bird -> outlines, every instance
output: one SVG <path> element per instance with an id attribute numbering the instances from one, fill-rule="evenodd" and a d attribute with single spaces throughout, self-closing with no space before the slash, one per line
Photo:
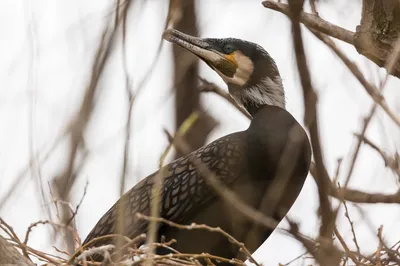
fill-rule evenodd
<path id="1" fill-rule="evenodd" d="M 211 187 L 193 162 L 196 158 L 213 173 L 219 182 L 250 208 L 257 210 L 279 223 L 289 211 L 302 189 L 308 174 L 311 158 L 310 142 L 304 129 L 299 123 L 286 109 L 285 93 L 278 67 L 274 60 L 263 47 L 255 43 L 235 38 L 202 38 L 189 35 L 174 29 L 166 29 L 162 36 L 164 40 L 180 46 L 199 58 L 220 76 L 227 86 L 230 94 L 252 117 L 249 126 L 246 130 L 228 134 L 192 152 L 173 161 L 159 170 L 143 179 L 123 195 L 100 219 L 84 241 L 83 246 L 96 237 L 116 233 L 118 220 L 118 207 L 124 201 L 122 213 L 124 223 L 121 234 L 133 238 L 148 232 L 148 222 L 136 216 L 137 212 L 149 216 L 152 197 L 152 190 L 157 174 L 162 174 L 164 179 L 160 192 L 160 217 L 179 224 L 205 224 L 211 227 L 219 227 L 245 245 L 249 251 L 253 252 L 263 244 L 275 229 L 266 227 L 245 214 Z M 230 259 L 235 258 L 245 260 L 246 256 L 240 251 L 240 247 L 230 241 L 223 235 L 205 230 L 182 230 L 163 223 L 158 223 L 157 241 L 176 239 L 172 247 L 180 252 L 193 254 L 206 253 Z M 156 250 L 156 254 L 165 254 L 172 251 L 160 248 Z M 112 240 L 104 240 L 94 245 L 107 244 Z M 229 262 L 218 261 L 217 265 L 230 265 Z"/>

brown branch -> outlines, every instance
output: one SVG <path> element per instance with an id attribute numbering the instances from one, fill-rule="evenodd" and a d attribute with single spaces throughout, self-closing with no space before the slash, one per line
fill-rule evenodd
<path id="1" fill-rule="evenodd" d="M 230 93 L 226 91 L 219 87 L 215 84 L 206 80 L 206 79 L 199 77 L 199 78 L 202 83 L 198 89 L 202 92 L 212 92 L 218 95 L 226 100 L 239 110 L 242 114 L 246 116 L 247 118 L 252 119 L 252 117 L 244 107 L 238 104 L 238 102 L 232 97 Z"/>
<path id="2" fill-rule="evenodd" d="M 383 226 L 381 225 L 378 230 L 378 234 L 377 234 L 379 242 L 378 247 L 376 251 L 376 256 L 377 260 L 376 262 L 376 266 L 382 266 L 381 259 L 380 261 L 381 256 L 381 252 L 384 245 L 383 242 L 382 236 Z"/>
<path id="3" fill-rule="evenodd" d="M 347 205 L 346 201 L 343 201 L 343 204 L 345 208 L 345 216 L 347 219 L 349 223 L 351 230 L 353 238 L 353 243 L 354 241 L 358 253 L 361 253 L 359 244 L 358 243 L 354 227 L 354 224 L 350 217 L 350 216 Z"/>
<path id="4" fill-rule="evenodd" d="M 288 262 L 284 264 L 279 264 L 279 266 L 287 266 L 293 263 L 294 262 L 295 262 L 301 258 L 309 253 L 310 252 L 306 251 L 304 252 Z"/>
<path id="5" fill-rule="evenodd" d="M 351 259 L 355 264 L 355 265 L 359 266 L 362 264 L 359 261 L 351 251 L 348 247 L 346 243 L 336 227 L 335 225 L 334 230 L 334 232 L 338 239 L 345 251 L 347 256 L 351 258 Z"/>
<path id="6" fill-rule="evenodd" d="M 76 117 L 70 124 L 71 131 L 70 136 L 70 150 L 66 167 L 62 171 L 61 173 L 53 179 L 53 183 L 62 201 L 68 201 L 70 192 L 76 180 L 77 176 L 75 172 L 75 162 L 80 150 L 84 147 L 84 140 L 83 136 L 88 124 L 91 119 L 95 105 L 95 97 L 101 75 L 109 58 L 116 33 L 117 25 L 110 29 L 110 23 L 108 20 L 104 26 L 104 29 L 92 63 L 91 76 L 82 102 Z M 67 245 L 71 253 L 74 249 L 74 243 L 72 237 L 69 232 L 63 231 L 66 237 Z M 63 207 L 61 216 L 62 222 L 66 222 L 69 218 L 68 209 Z"/>
<path id="7" fill-rule="evenodd" d="M 29 238 L 30 233 L 32 232 L 33 228 L 39 225 L 44 225 L 48 224 L 58 228 L 65 229 L 69 230 L 73 234 L 76 239 L 79 239 L 78 233 L 77 233 L 76 229 L 70 226 L 63 224 L 54 223 L 54 222 L 47 220 L 40 220 L 31 224 L 30 224 L 25 234 L 25 238 L 23 244 L 22 242 L 22 247 L 26 248 Z M 69 254 L 68 252 L 64 252 L 62 253 L 70 255 Z"/>
<path id="8" fill-rule="evenodd" d="M 375 103 L 370 111 L 369 115 L 365 118 L 364 125 L 359 135 L 364 137 L 368 126 L 370 122 L 378 104 L 380 104 L 396 124 L 400 123 L 400 119 L 387 107 L 386 103 L 381 95 L 383 91 L 380 91 L 366 80 L 357 66 L 353 63 L 339 50 L 331 39 L 315 31 L 310 30 L 334 51 L 343 61 L 346 65 L 364 86 L 366 90 L 371 96 L 374 99 Z M 379 194 L 370 194 L 345 188 L 342 192 L 345 200 L 356 202 L 375 203 L 379 202 L 384 203 L 395 203 L 399 201 L 399 192 L 391 195 Z M 361 139 L 357 145 L 354 153 L 350 169 L 346 181 L 346 185 L 350 179 L 351 174 L 354 167 L 361 144 Z M 399 57 L 399 42 L 396 43 L 396 48 L 393 55 L 387 64 L 387 68 L 389 72 L 394 66 L 394 61 Z M 335 192 L 336 188 L 331 183 L 330 195 L 337 197 L 338 193 Z M 381 86 L 381 90 L 383 89 L 387 79 L 387 75 Z"/>
<path id="9" fill-rule="evenodd" d="M 394 171 L 399 178 L 400 178 L 400 158 L 398 153 L 396 153 L 392 158 L 383 151 L 375 144 L 366 137 L 359 134 L 355 134 L 355 135 L 372 148 L 379 153 L 383 160 L 385 164 L 385 166 L 389 168 Z"/>
<path id="10" fill-rule="evenodd" d="M 89 184 L 87 180 L 84 187 L 84 190 L 82 196 L 75 209 L 76 210 L 73 210 L 70 218 L 66 223 L 65 225 L 68 226 L 76 216 L 81 205 L 85 197 L 87 192 L 88 184 Z"/>
<path id="11" fill-rule="evenodd" d="M 310 30 L 314 35 L 328 46 L 342 61 L 347 67 L 363 86 L 368 94 L 369 94 L 376 103 L 380 105 L 383 109 L 396 124 L 400 127 L 400 118 L 390 109 L 381 93 L 379 89 L 367 81 L 366 79 L 356 64 L 351 61 L 336 45 L 330 38 L 314 30 L 310 29 Z M 394 53 L 392 57 L 397 57 L 399 53 Z"/>
<path id="12" fill-rule="evenodd" d="M 343 197 L 346 201 L 350 201 L 356 203 L 380 203 L 395 204 L 399 204 L 400 202 L 400 192 L 397 192 L 393 194 L 373 193 L 368 193 L 353 189 L 345 188 L 347 189 L 343 189 L 343 192 L 336 189 L 332 190 L 329 191 L 331 195 L 339 199 L 342 197 L 341 194 L 343 195 Z"/>
<path id="13" fill-rule="evenodd" d="M 194 126 L 185 137 L 190 146 L 194 150 L 200 148 L 206 143 L 206 140 L 211 131 L 218 125 L 218 121 L 207 112 L 205 112 L 201 100 L 201 92 L 197 89 L 198 79 L 199 60 L 190 52 L 177 45 L 172 46 L 173 60 L 173 85 L 175 89 L 175 105 L 174 109 L 175 125 L 176 130 L 190 114 L 196 111 L 200 114 L 199 118 Z M 174 8 L 180 11 L 173 11 L 172 14 L 180 13 L 180 18 L 173 22 L 175 28 L 180 31 L 194 36 L 198 35 L 197 9 L 195 0 L 170 0 L 170 8 Z M 181 153 L 176 150 L 175 158 L 181 157 Z"/>
<path id="14" fill-rule="evenodd" d="M 395 61 L 392 68 L 388 68 L 387 63 L 392 57 L 400 31 L 400 2 L 396 0 L 362 0 L 362 6 L 361 19 L 359 24 L 356 28 L 355 41 L 355 47 L 359 53 L 365 56 L 379 66 L 387 69 L 388 74 L 400 77 L 400 63 Z"/>
<path id="15" fill-rule="evenodd" d="M 369 193 L 360 191 L 355 189 L 345 188 L 339 188 L 330 182 L 328 191 L 329 195 L 336 198 L 340 200 L 344 200 L 356 203 L 377 203 L 396 204 L 400 204 L 400 191 L 392 194 L 374 193 Z M 313 176 L 317 175 L 315 164 L 311 164 L 310 168 L 310 172 Z"/>
<path id="16" fill-rule="evenodd" d="M 389 74 L 393 75 L 400 78 L 400 64 L 395 61 L 394 68 L 388 69 L 386 63 L 390 58 L 399 29 L 398 24 L 399 16 L 395 15 L 399 13 L 400 5 L 397 1 L 390 1 L 392 6 L 387 11 L 383 2 L 389 0 L 380 1 L 370 0 L 368 1 L 363 1 L 363 9 L 361 21 L 355 32 L 350 31 L 328 22 L 322 19 L 317 15 L 311 14 L 301 11 L 299 14 L 299 21 L 304 24 L 308 28 L 338 39 L 352 45 L 356 48 L 357 52 L 368 58 L 378 66 L 386 68 Z M 292 16 L 288 5 L 276 1 L 268 0 L 263 2 L 264 7 L 277 11 L 284 14 L 290 18 Z M 379 20 L 375 18 L 375 13 L 384 13 Z"/>
<path id="17" fill-rule="evenodd" d="M 22 251 L 25 257 L 29 260 L 31 260 L 30 259 L 27 252 L 26 247 L 21 241 L 11 226 L 8 224 L 0 217 L 0 228 L 2 228 L 11 238 L 11 239 L 17 243 L 19 247 Z"/>
<path id="18" fill-rule="evenodd" d="M 355 37 L 355 33 L 331 23 L 324 20 L 318 16 L 313 14 L 309 14 L 301 11 L 298 17 L 299 21 L 306 26 L 333 37 L 343 41 L 352 45 L 356 44 L 355 43 L 354 39 Z M 291 16 L 289 5 L 270 0 L 262 2 L 265 7 L 282 13 L 289 17 Z"/>
<path id="19" fill-rule="evenodd" d="M 287 232 L 293 237 L 300 242 L 319 264 L 320 265 L 337 265 L 340 259 L 343 252 L 339 250 L 334 246 L 332 241 L 328 241 L 324 238 L 317 242 L 316 242 L 305 237 L 299 232 L 298 224 L 287 218 L 288 222 L 289 222 L 290 228 Z"/>
<path id="20" fill-rule="evenodd" d="M 29 251 L 30 255 L 31 255 L 43 261 L 43 260 L 51 263 L 54 265 L 58 265 L 62 264 L 63 261 L 65 261 L 64 259 L 57 256 L 40 251 L 32 248 L 33 247 L 26 246 L 25 248 Z"/>
<path id="21" fill-rule="evenodd" d="M 20 254 L 14 247 L 11 243 L 8 243 L 6 239 L 4 239 L 0 234 L 0 265 L 13 265 L 28 266 L 32 266 L 36 265 L 34 264 L 25 257 Z"/>
<path id="22" fill-rule="evenodd" d="M 334 218 L 327 191 L 331 182 L 324 164 L 321 145 L 319 137 L 318 115 L 316 107 L 317 101 L 317 96 L 312 86 L 311 79 L 304 50 L 304 46 L 299 21 L 301 11 L 304 1 L 293 0 L 289 2 L 290 12 L 292 20 L 293 41 L 296 57 L 297 66 L 300 77 L 303 92 L 305 111 L 305 123 L 310 132 L 311 144 L 315 160 L 316 170 L 318 174 L 315 179 L 318 186 L 318 191 L 320 203 L 321 219 L 322 221 L 320 229 L 320 234 L 323 238 L 330 239 L 333 231 Z"/>

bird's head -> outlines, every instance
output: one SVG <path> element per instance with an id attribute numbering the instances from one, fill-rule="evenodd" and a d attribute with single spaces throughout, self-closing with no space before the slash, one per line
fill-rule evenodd
<path id="1" fill-rule="evenodd" d="M 224 81 L 227 85 L 230 93 L 238 103 L 242 105 L 253 115 L 258 110 L 260 106 L 267 104 L 285 108 L 285 96 L 281 78 L 276 63 L 264 49 L 260 45 L 239 39 L 231 38 L 204 38 L 194 37 L 172 29 L 167 29 L 162 36 L 166 40 L 175 43 L 189 51 L 197 56 L 210 66 Z"/>

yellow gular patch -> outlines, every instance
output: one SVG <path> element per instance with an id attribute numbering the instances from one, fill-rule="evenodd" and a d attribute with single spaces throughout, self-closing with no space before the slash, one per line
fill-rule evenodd
<path id="1" fill-rule="evenodd" d="M 233 84 L 237 85 L 242 86 L 247 83 L 252 74 L 254 70 L 254 65 L 251 59 L 239 51 L 236 51 L 228 55 L 224 55 L 224 56 L 227 60 L 236 66 L 236 70 L 233 76 L 229 77 L 220 72 L 218 69 L 214 68 L 214 69 L 221 77 L 227 84 Z"/>
<path id="2" fill-rule="evenodd" d="M 225 55 L 225 58 L 231 62 L 237 67 L 238 66 L 235 56 L 236 51 L 228 55 Z"/>

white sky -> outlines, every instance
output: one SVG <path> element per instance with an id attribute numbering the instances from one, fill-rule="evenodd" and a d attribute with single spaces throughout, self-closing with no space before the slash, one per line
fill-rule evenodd
<path id="1" fill-rule="evenodd" d="M 88 80 L 93 55 L 99 41 L 99 35 L 113 1 L 98 0 L 74 1 L 15 1 L 0 1 L 0 199 L 2 199 L 12 183 L 27 166 L 31 155 L 30 137 L 34 153 L 47 150 L 58 137 L 80 106 Z M 80 200 L 85 182 L 90 182 L 87 193 L 77 218 L 79 234 L 84 238 L 97 221 L 119 197 L 119 181 L 123 157 L 124 131 L 127 115 L 127 103 L 121 59 L 121 49 L 119 41 L 99 83 L 95 113 L 90 121 L 85 141 L 90 152 L 86 163 L 73 190 L 73 206 Z M 338 59 L 320 42 L 304 30 L 307 55 L 309 59 L 313 82 L 319 96 L 320 122 L 325 161 L 331 176 L 335 171 L 337 158 L 344 157 L 344 166 L 348 164 L 354 141 L 353 133 L 361 128 L 362 119 L 370 109 L 371 101 L 363 88 Z M 204 37 L 236 37 L 259 43 L 275 58 L 281 73 L 286 91 L 288 110 L 303 124 L 303 103 L 291 41 L 289 20 L 283 15 L 263 8 L 260 1 L 201 0 L 198 5 L 200 34 Z M 158 63 L 148 83 L 143 89 L 134 106 L 132 156 L 127 190 L 139 180 L 157 169 L 158 159 L 167 142 L 162 128 L 174 129 L 173 113 L 174 99 L 171 86 L 171 44 L 165 43 Z M 133 80 L 133 90 L 144 75 L 155 56 L 168 6 L 167 1 L 150 0 L 145 4 L 133 6 L 128 25 L 127 54 L 128 71 Z M 33 171 L 27 172 L 15 193 L 0 210 L 0 216 L 13 226 L 19 236 L 24 237 L 27 228 L 32 222 L 47 219 L 36 183 L 39 170 L 36 166 Z M 376 228 L 383 223 L 385 239 L 391 244 L 400 239 L 397 221 L 400 217 L 400 207 L 393 205 L 363 205 L 370 227 L 355 208 L 350 209 L 362 251 L 372 251 L 376 245 Z M 363 147 L 350 186 L 365 191 L 394 193 L 398 188 L 394 175 L 386 169 L 380 157 L 368 147 Z M 206 94 L 201 96 L 205 108 L 221 122 L 208 138 L 209 142 L 226 134 L 247 128 L 249 121 L 226 102 L 215 95 Z M 275 232 L 257 252 L 256 258 L 270 266 L 288 262 L 302 253 L 301 247 L 291 238 Z M 302 232 L 314 236 L 318 229 L 316 210 L 318 204 L 314 180 L 310 177 L 289 215 L 300 222 Z M 360 7 L 358 3 L 341 0 L 332 5 L 321 4 L 319 10 L 322 18 L 354 31 L 360 19 Z M 368 137 L 391 153 L 399 147 L 400 131 L 380 109 L 368 131 Z M 46 195 L 50 192 L 46 183 L 61 171 L 67 161 L 68 141 L 64 140 L 40 169 Z M 359 54 L 349 45 L 338 43 L 352 60 L 356 62 L 370 81 L 376 83 L 385 73 Z M 40 226 L 32 232 L 29 244 L 36 248 L 54 253 L 48 227 Z M 400 113 L 399 81 L 391 77 L 385 95 L 391 108 Z M 349 245 L 353 246 L 350 228 L 343 215 L 339 216 L 339 228 Z M 217 75 L 201 62 L 201 75 L 211 81 L 225 87 Z M 341 174 L 342 180 L 348 172 L 345 166 Z"/>

